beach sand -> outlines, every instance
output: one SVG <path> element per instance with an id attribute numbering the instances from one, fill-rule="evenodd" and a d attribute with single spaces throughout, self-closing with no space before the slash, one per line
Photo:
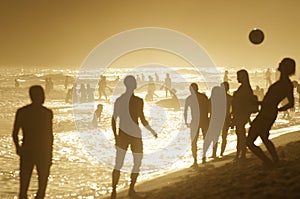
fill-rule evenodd
<path id="1" fill-rule="evenodd" d="M 286 134 L 273 139 L 275 145 L 277 149 L 281 161 L 272 168 L 267 168 L 257 157 L 253 156 L 251 152 L 247 152 L 247 160 L 240 162 L 233 161 L 234 154 L 229 155 L 209 162 L 205 164 L 200 164 L 198 170 L 190 168 L 181 170 L 143 182 L 137 184 L 136 191 L 142 194 L 140 198 L 152 198 L 159 199 L 176 198 L 180 199 L 187 198 L 249 198 L 253 199 L 264 198 L 300 198 L 300 131 Z M 119 191 L 117 197 L 122 199 L 129 198 L 127 195 L 128 189 Z M 103 198 L 109 198 L 108 196 Z"/>

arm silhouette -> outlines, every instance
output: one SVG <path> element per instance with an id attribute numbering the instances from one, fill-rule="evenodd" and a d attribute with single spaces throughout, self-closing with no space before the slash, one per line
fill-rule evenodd
<path id="1" fill-rule="evenodd" d="M 293 90 L 290 92 L 289 92 L 287 96 L 288 102 L 287 104 L 279 108 L 278 111 L 284 111 L 288 110 L 288 109 L 293 107 L 294 105 L 294 101 Z"/>
<path id="2" fill-rule="evenodd" d="M 158 136 L 156 132 L 152 128 L 149 124 L 145 117 L 143 110 L 144 106 L 144 102 L 142 100 L 141 103 L 141 111 L 139 116 L 142 124 L 143 124 L 145 128 L 151 132 L 156 139 Z"/>
<path id="3" fill-rule="evenodd" d="M 18 155 L 20 155 L 21 146 L 19 144 L 18 133 L 21 127 L 20 116 L 20 115 L 19 111 L 17 111 L 15 119 L 14 126 L 12 134 L 13 139 L 16 149 L 17 156 Z"/>

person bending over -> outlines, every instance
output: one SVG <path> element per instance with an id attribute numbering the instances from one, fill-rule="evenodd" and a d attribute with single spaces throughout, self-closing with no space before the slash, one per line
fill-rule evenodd
<path id="1" fill-rule="evenodd" d="M 279 159 L 274 145 L 270 139 L 269 141 L 269 132 L 272 126 L 276 119 L 277 115 L 279 111 L 285 111 L 294 106 L 293 84 L 289 78 L 289 76 L 295 74 L 295 61 L 290 58 L 284 58 L 280 63 L 278 69 L 280 73 L 280 79 L 276 82 L 270 86 L 266 94 L 261 103 L 261 108 L 258 114 L 252 123 L 248 134 L 247 141 L 247 145 L 250 150 L 258 157 L 267 164 L 271 164 L 272 163 L 271 159 L 267 157 L 260 147 L 255 145 L 254 142 L 258 136 L 260 136 L 269 153 L 270 153 L 274 162 L 277 162 Z M 287 104 L 279 108 L 278 107 L 281 101 L 286 98 L 289 100 Z"/>

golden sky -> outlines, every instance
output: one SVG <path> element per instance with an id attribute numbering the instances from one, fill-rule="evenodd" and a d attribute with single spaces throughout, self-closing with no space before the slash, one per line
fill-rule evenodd
<path id="1" fill-rule="evenodd" d="M 79 67 L 91 50 L 101 42 L 113 35 L 132 28 L 151 27 L 159 27 L 173 29 L 189 36 L 194 39 L 207 50 L 214 62 L 219 66 L 225 66 L 248 67 L 253 66 L 276 67 L 278 62 L 284 57 L 289 56 L 300 62 L 300 0 L 181 0 L 127 0 L 111 1 L 99 0 L 95 1 L 83 0 L 19 1 L 6 0 L 1 2 L 0 11 L 0 66 L 18 66 Z M 248 35 L 252 28 L 261 28 L 265 34 L 265 41 L 260 45 L 254 45 L 249 42 Z M 159 58 L 163 59 L 164 55 Z"/>

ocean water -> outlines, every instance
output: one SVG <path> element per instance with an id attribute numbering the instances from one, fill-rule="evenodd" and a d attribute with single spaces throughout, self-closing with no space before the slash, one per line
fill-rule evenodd
<path id="1" fill-rule="evenodd" d="M 130 68 L 107 68 L 103 74 L 107 77 L 109 89 L 107 90 L 108 99 L 95 100 L 91 102 L 79 103 L 65 103 L 65 97 L 68 90 L 64 88 L 65 76 L 70 76 L 68 88 L 72 87 L 73 83 L 77 83 L 77 90 L 81 83 L 90 83 L 97 99 L 98 95 L 96 84 L 100 75 L 95 71 L 86 71 L 78 70 L 30 68 L 20 69 L 0 69 L 0 105 L 1 109 L 0 116 L 0 198 L 17 198 L 19 183 L 19 159 L 15 152 L 11 135 L 15 112 L 18 108 L 30 103 L 28 95 L 28 87 L 34 84 L 45 86 L 45 78 L 51 77 L 54 83 L 54 89 L 47 95 L 45 105 L 53 110 L 54 114 L 53 126 L 54 130 L 54 141 L 53 162 L 47 190 L 47 198 L 96 198 L 109 193 L 111 189 L 111 172 L 113 168 L 115 155 L 114 140 L 110 124 L 114 100 L 124 91 L 122 81 L 114 81 L 118 75 L 121 80 L 128 74 L 145 76 L 145 81 L 139 83 L 135 94 L 145 99 L 147 87 L 148 76 L 151 75 L 154 79 L 154 73 L 158 73 L 159 79 L 156 83 L 156 89 L 153 101 L 145 101 L 145 114 L 151 125 L 158 132 L 159 136 L 157 140 L 142 126 L 144 145 L 144 156 L 139 181 L 150 179 L 177 169 L 189 167 L 192 163 L 192 158 L 190 150 L 190 133 L 188 128 L 184 125 L 183 114 L 184 99 L 189 95 L 188 85 L 192 82 L 197 82 L 201 91 L 209 96 L 211 87 L 218 84 L 223 77 L 224 68 L 211 69 L 202 67 L 199 72 L 192 68 L 182 67 L 173 68 L 153 66 L 154 67 Z M 295 111 L 290 113 L 291 119 L 284 118 L 280 114 L 270 135 L 274 137 L 290 131 L 299 130 L 298 122 L 299 114 L 297 102 Z M 163 83 L 166 73 L 169 73 L 172 79 L 172 87 L 180 105 L 180 110 L 157 105 L 157 101 L 166 100 Z M 131 152 L 127 153 L 118 189 L 128 186 L 130 179 L 130 172 L 132 165 Z M 254 90 L 256 84 L 265 88 L 264 70 L 258 68 L 249 70 L 251 84 Z M 234 130 L 229 130 L 228 143 L 225 155 L 235 151 L 236 139 Z M 92 125 L 93 114 L 98 103 L 103 104 L 103 111 L 97 127 Z M 231 92 L 237 88 L 238 84 L 236 80 L 236 69 L 228 68 L 231 87 Z M 33 198 L 37 188 L 36 172 L 34 172 L 29 189 L 29 198 Z M 200 136 L 198 145 L 199 149 L 198 157 L 201 159 L 202 140 Z M 19 80 L 20 87 L 16 90 L 14 80 Z"/>

